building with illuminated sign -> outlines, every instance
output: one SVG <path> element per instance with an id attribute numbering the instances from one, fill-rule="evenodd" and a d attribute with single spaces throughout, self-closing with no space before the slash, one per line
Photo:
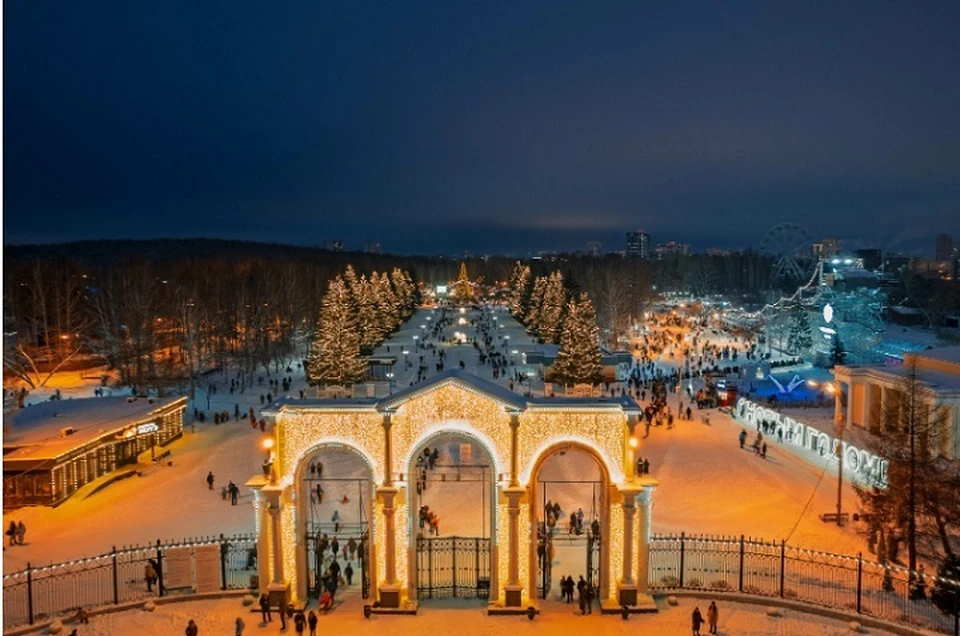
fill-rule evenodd
<path id="1" fill-rule="evenodd" d="M 183 411 L 186 407 L 186 398 L 149 398 L 107 397 L 47 401 L 4 415 L 3 465 L 4 507 L 26 505 L 59 505 L 84 485 L 125 465 L 137 463 L 141 458 L 150 459 L 158 446 L 164 446 L 182 435 Z"/>
<path id="2" fill-rule="evenodd" d="M 491 612 L 519 610 L 537 604 L 538 588 L 551 586 L 538 553 L 546 490 L 543 468 L 556 456 L 582 454 L 598 474 L 593 516 L 597 524 L 583 534 L 595 551 L 594 581 L 604 606 L 618 610 L 623 605 L 655 611 L 647 586 L 652 497 L 657 481 L 635 474 L 637 438 L 633 435 L 641 410 L 630 397 L 543 398 L 526 397 L 461 370 L 451 370 L 382 399 L 353 399 L 281 400 L 264 412 L 275 420 L 275 438 L 262 474 L 247 482 L 256 494 L 260 586 L 274 596 L 303 601 L 311 596 L 315 577 L 309 526 L 313 485 L 308 482 L 319 453 L 328 448 L 353 454 L 368 475 L 361 498 L 372 503 L 362 536 L 368 542 L 364 580 L 369 579 L 369 601 L 385 608 L 414 607 L 439 575 L 427 569 L 421 548 L 429 539 L 418 519 L 422 450 L 442 442 L 490 468 L 488 480 L 478 493 L 475 510 L 482 510 L 483 538 L 467 538 L 471 545 L 485 541 L 484 562 L 469 560 L 470 571 L 476 570 L 471 596 L 488 599 Z"/>

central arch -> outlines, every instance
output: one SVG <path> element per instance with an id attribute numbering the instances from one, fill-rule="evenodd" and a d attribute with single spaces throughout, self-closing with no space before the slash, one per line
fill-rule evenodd
<path id="1" fill-rule="evenodd" d="M 418 600 L 456 597 L 489 600 L 495 555 L 494 538 L 496 534 L 496 457 L 483 437 L 464 427 L 438 428 L 423 436 L 413 444 L 405 465 L 407 470 L 409 556 L 408 561 L 409 596 Z"/>
<path id="2" fill-rule="evenodd" d="M 573 576 L 575 580 L 582 575 L 595 590 L 595 601 L 608 598 L 610 590 L 610 545 L 611 475 L 604 459 L 592 445 L 575 440 L 555 441 L 541 450 L 531 469 L 528 486 L 530 504 L 530 537 L 528 586 L 532 597 L 560 599 L 560 576 Z M 545 503 L 559 503 L 563 514 L 552 527 Z M 570 515 L 583 510 L 582 525 L 571 527 Z"/>

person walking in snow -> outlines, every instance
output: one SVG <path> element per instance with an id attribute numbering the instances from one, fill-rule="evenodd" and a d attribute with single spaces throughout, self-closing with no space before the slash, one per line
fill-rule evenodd
<path id="1" fill-rule="evenodd" d="M 586 590 L 589 587 L 581 574 L 577 583 L 578 598 L 581 615 L 586 614 L 587 602 Z"/>
<path id="2" fill-rule="evenodd" d="M 185 630 L 185 636 L 198 636 L 198 628 L 194 620 L 190 619 L 187 626 Z"/>
<path id="3" fill-rule="evenodd" d="M 704 621 L 701 613 L 698 607 L 695 608 L 692 614 L 692 622 L 693 636 L 700 636 L 700 628 Z"/>
<path id="4" fill-rule="evenodd" d="M 267 593 L 262 593 L 259 599 L 259 604 L 261 611 L 262 623 L 265 624 L 272 621 L 272 615 L 269 600 Z"/>
<path id="5" fill-rule="evenodd" d="M 307 620 L 309 631 L 310 636 L 316 636 L 316 629 L 318 621 L 318 618 L 315 612 L 311 610 L 308 615 Z"/>
<path id="6" fill-rule="evenodd" d="M 294 617 L 295 630 L 298 635 L 302 635 L 305 629 L 306 625 L 306 618 L 302 611 L 297 611 Z"/>
<path id="7" fill-rule="evenodd" d="M 344 570 L 344 574 L 346 578 L 346 582 L 348 586 L 352 586 L 352 579 L 354 572 L 350 563 L 348 562 Z"/>
<path id="8" fill-rule="evenodd" d="M 760 457 L 765 459 L 766 458 L 767 450 L 767 443 L 763 442 L 761 447 L 760 456 Z"/>
<path id="9" fill-rule="evenodd" d="M 17 536 L 17 526 L 16 522 L 11 520 L 10 525 L 8 529 L 5 534 L 9 537 L 9 546 L 12 546 L 16 544 Z"/>
<path id="10" fill-rule="evenodd" d="M 213 490 L 214 480 L 215 480 L 212 471 L 209 471 L 206 480 L 209 490 Z"/>
<path id="11" fill-rule="evenodd" d="M 228 487 L 230 495 L 231 501 L 231 505 L 235 506 L 238 504 L 239 488 L 231 480 Z"/>
<path id="12" fill-rule="evenodd" d="M 22 520 L 17 523 L 16 534 L 17 539 L 17 543 L 22 546 L 24 545 L 24 539 L 26 531 L 26 528 Z"/>
<path id="13" fill-rule="evenodd" d="M 241 617 L 237 617 L 235 621 L 235 636 L 243 636 L 243 632 L 245 625 Z"/>
<path id="14" fill-rule="evenodd" d="M 355 559 L 357 548 L 357 543 L 355 539 L 351 537 L 348 542 L 349 558 L 351 561 Z M 421 526 L 422 529 L 422 523 Z"/>
<path id="15" fill-rule="evenodd" d="M 709 634 L 717 634 L 718 610 L 716 603 L 712 600 L 707 611 L 707 619 L 709 627 Z"/>
<path id="16" fill-rule="evenodd" d="M 157 574 L 149 560 L 144 567 L 144 574 L 145 580 L 147 587 L 147 592 L 152 592 L 152 585 L 156 582 Z"/>

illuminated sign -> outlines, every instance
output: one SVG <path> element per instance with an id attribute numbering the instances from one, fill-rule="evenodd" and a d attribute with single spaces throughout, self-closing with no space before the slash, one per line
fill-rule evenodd
<path id="1" fill-rule="evenodd" d="M 136 426 L 136 434 L 141 435 L 150 433 L 155 432 L 159 430 L 158 423 L 148 423 Z"/>
<path id="2" fill-rule="evenodd" d="M 835 460 L 838 456 L 838 445 L 842 444 L 844 466 L 857 473 L 871 483 L 885 488 L 887 485 L 888 461 L 865 450 L 860 449 L 782 414 L 759 405 L 745 398 L 739 398 L 733 411 L 734 418 L 754 425 L 766 421 L 783 430 L 783 442 L 815 451 L 821 456 L 829 455 Z"/>
<path id="3" fill-rule="evenodd" d="M 436 288 L 436 294 L 439 295 L 443 295 L 448 293 L 448 287 L 445 285 L 437 285 Z"/>
<path id="4" fill-rule="evenodd" d="M 823 318 L 825 322 L 829 324 L 833 319 L 834 315 L 834 311 L 831 305 L 829 303 L 824 306 L 823 311 Z"/>

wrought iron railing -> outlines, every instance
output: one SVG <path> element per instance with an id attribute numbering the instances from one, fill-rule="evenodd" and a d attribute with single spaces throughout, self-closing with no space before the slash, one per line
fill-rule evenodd
<path id="1" fill-rule="evenodd" d="M 855 557 L 805 549 L 779 542 L 743 537 L 681 534 L 675 535 L 653 535 L 650 545 L 649 564 L 650 587 L 655 590 L 686 589 L 742 593 L 796 600 L 948 633 L 956 633 L 960 606 L 960 582 L 915 572 L 890 564 L 885 565 L 863 559 L 862 554 Z M 935 588 L 950 601 L 935 604 L 930 598 Z"/>
<path id="2" fill-rule="evenodd" d="M 164 582 L 164 554 L 171 550 L 216 545 L 219 559 L 219 589 L 246 589 L 256 583 L 256 535 L 244 535 L 191 538 L 176 542 L 117 548 L 103 555 L 37 567 L 28 566 L 25 570 L 3 575 L 3 625 L 5 629 L 72 614 L 80 607 L 87 608 L 118 604 L 171 594 L 193 594 L 194 585 L 172 591 Z M 146 584 L 146 565 L 151 562 L 161 564 L 156 583 Z M 191 560 L 191 573 L 196 565 Z"/>

